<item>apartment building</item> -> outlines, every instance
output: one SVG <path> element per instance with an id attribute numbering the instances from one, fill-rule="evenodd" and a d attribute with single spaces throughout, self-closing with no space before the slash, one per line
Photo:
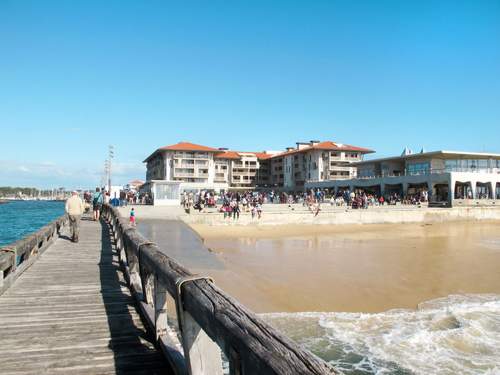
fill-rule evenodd
<path id="1" fill-rule="evenodd" d="M 354 163 L 361 161 L 365 155 L 374 152 L 370 149 L 329 141 L 312 141 L 308 142 L 297 142 L 296 148 L 288 148 L 285 152 L 273 157 L 274 166 L 271 179 L 276 186 L 282 187 L 286 190 L 302 190 L 307 182 L 315 182 L 346 179 L 355 177 L 357 173 L 357 169 Z"/>
<path id="2" fill-rule="evenodd" d="M 156 197 L 155 201 L 176 199 L 182 191 L 213 190 L 246 190 L 258 188 L 272 188 L 280 190 L 294 191 L 303 190 L 307 181 L 323 181 L 335 179 L 351 178 L 357 175 L 353 163 L 363 160 L 364 155 L 373 151 L 368 149 L 329 141 L 311 141 L 309 142 L 297 142 L 296 147 L 288 148 L 283 152 L 276 151 L 250 152 L 235 151 L 224 148 L 215 148 L 184 142 L 160 148 L 151 154 L 145 161 L 147 168 L 146 178 L 152 194 Z"/>
<path id="3" fill-rule="evenodd" d="M 215 180 L 219 182 L 226 183 L 233 189 L 241 189 L 248 190 L 264 184 L 268 181 L 268 161 L 273 155 L 273 153 L 265 152 L 247 152 L 231 151 L 224 149 L 220 149 L 220 153 L 215 155 Z"/>

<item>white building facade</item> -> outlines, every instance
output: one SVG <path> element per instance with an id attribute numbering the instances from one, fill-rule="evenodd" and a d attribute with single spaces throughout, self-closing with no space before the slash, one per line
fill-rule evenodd
<path id="1" fill-rule="evenodd" d="M 435 151 L 416 154 L 406 154 L 396 157 L 371 160 L 355 163 L 358 177 L 336 181 L 315 182 L 311 181 L 306 184 L 306 188 L 328 188 L 336 191 L 346 189 L 352 191 L 358 189 L 378 195 L 386 196 L 394 193 L 404 196 L 410 196 L 425 191 L 431 204 L 451 206 L 464 206 L 493 205 L 500 204 L 500 154 L 478 153 L 455 151 Z"/>
<path id="2" fill-rule="evenodd" d="M 372 150 L 355 146 L 329 141 L 311 141 L 307 143 L 302 142 L 298 143 L 296 148 L 290 148 L 285 152 L 272 157 L 273 167 L 271 179 L 277 187 L 281 187 L 286 191 L 302 191 L 305 187 L 306 183 L 341 180 L 357 177 L 357 168 L 355 164 L 363 159 L 365 155 L 373 152 Z"/>
<path id="3" fill-rule="evenodd" d="M 275 189 L 279 191 L 303 191 L 306 181 L 328 181 L 355 177 L 357 170 L 354 163 L 362 160 L 364 155 L 373 151 L 364 148 L 327 141 L 326 142 L 312 141 L 308 142 L 298 142 L 296 147 L 288 149 L 284 152 L 269 151 L 259 152 L 251 152 L 231 151 L 227 149 L 215 148 L 184 142 L 159 148 L 144 161 L 147 167 L 146 180 L 146 190 L 150 191 L 156 204 L 178 204 L 181 194 L 185 191 L 214 191 L 218 193 L 230 190 Z"/>

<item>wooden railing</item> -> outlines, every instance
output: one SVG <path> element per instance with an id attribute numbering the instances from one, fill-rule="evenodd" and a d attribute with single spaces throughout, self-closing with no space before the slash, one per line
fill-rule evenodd
<path id="1" fill-rule="evenodd" d="M 280 333 L 215 285 L 210 278 L 193 274 L 161 251 L 156 244 L 149 241 L 141 235 L 123 219 L 115 208 L 105 204 L 103 211 L 103 215 L 110 225 L 130 287 L 151 330 L 155 333 L 157 341 L 177 374 L 206 375 L 229 373 L 235 375 L 264 374 L 333 374 L 334 370 L 328 364 Z"/>
<path id="2" fill-rule="evenodd" d="M 37 258 L 58 238 L 61 228 L 67 224 L 67 216 L 65 214 L 59 218 L 46 225 L 36 232 L 31 234 L 26 237 L 6 246 L 0 247 L 0 295 L 2 295 L 27 268 L 32 265 Z"/>

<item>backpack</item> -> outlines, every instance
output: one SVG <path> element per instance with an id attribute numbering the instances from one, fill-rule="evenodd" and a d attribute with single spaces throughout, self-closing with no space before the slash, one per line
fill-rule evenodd
<path id="1" fill-rule="evenodd" d="M 101 193 L 98 194 L 100 195 L 95 196 L 93 200 L 93 205 L 96 205 L 100 203 Z"/>

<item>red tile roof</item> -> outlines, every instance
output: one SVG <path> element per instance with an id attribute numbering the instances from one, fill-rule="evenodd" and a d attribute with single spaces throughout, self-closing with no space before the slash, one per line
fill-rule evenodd
<path id="1" fill-rule="evenodd" d="M 309 145 L 300 149 L 296 149 L 276 154 L 271 154 L 263 152 L 244 152 L 238 151 L 222 150 L 206 146 L 185 142 L 180 142 L 176 144 L 159 148 L 144 161 L 146 162 L 153 156 L 160 151 L 195 151 L 212 152 L 216 153 L 213 157 L 220 159 L 234 159 L 232 160 L 240 159 L 242 154 L 248 153 L 253 154 L 260 160 L 270 159 L 276 157 L 282 157 L 288 155 L 305 152 L 312 150 L 348 151 L 352 151 L 364 153 L 373 153 L 374 151 L 369 149 L 345 144 L 337 143 L 330 141 L 318 142 L 313 146 Z"/>
<path id="2" fill-rule="evenodd" d="M 375 151 L 369 149 L 350 145 L 345 144 L 341 144 L 330 141 L 324 141 L 326 142 L 321 142 L 313 147 L 313 148 L 326 150 L 337 150 L 356 151 L 370 153 L 374 152 Z"/>
<path id="3" fill-rule="evenodd" d="M 235 151 L 224 151 L 220 153 L 214 155 L 214 158 L 223 159 L 239 159 L 242 157 Z"/>
<path id="4" fill-rule="evenodd" d="M 140 180 L 136 179 L 138 180 L 133 180 L 128 183 L 131 185 L 140 185 L 144 184 L 144 181 Z"/>
<path id="5" fill-rule="evenodd" d="M 254 153 L 257 157 L 258 159 L 265 160 L 270 158 L 274 155 L 273 154 L 269 154 L 264 152 L 254 152 Z"/>
<path id="6" fill-rule="evenodd" d="M 369 149 L 350 145 L 337 143 L 330 141 L 326 141 L 317 143 L 313 146 L 306 146 L 301 149 L 297 149 L 281 153 L 274 156 L 279 157 L 305 152 L 312 150 L 318 150 L 341 151 L 355 151 L 363 153 L 373 153 L 374 151 Z"/>
<path id="7" fill-rule="evenodd" d="M 162 147 L 156 150 L 142 162 L 147 162 L 156 154 L 161 151 L 191 151 L 214 152 L 219 152 L 219 150 L 215 148 L 210 147 L 191 143 L 182 141 L 176 144 Z"/>
<path id="8" fill-rule="evenodd" d="M 214 156 L 215 158 L 224 159 L 240 159 L 243 153 L 244 154 L 252 154 L 256 156 L 258 160 L 263 160 L 271 158 L 274 155 L 263 152 L 252 152 L 232 151 L 226 150 Z"/>
<path id="9" fill-rule="evenodd" d="M 159 150 L 163 150 L 184 151 L 196 151 L 215 152 L 219 152 L 219 150 L 215 148 L 210 147 L 191 143 L 187 142 L 179 142 L 179 143 L 172 145 L 159 148 Z"/>

